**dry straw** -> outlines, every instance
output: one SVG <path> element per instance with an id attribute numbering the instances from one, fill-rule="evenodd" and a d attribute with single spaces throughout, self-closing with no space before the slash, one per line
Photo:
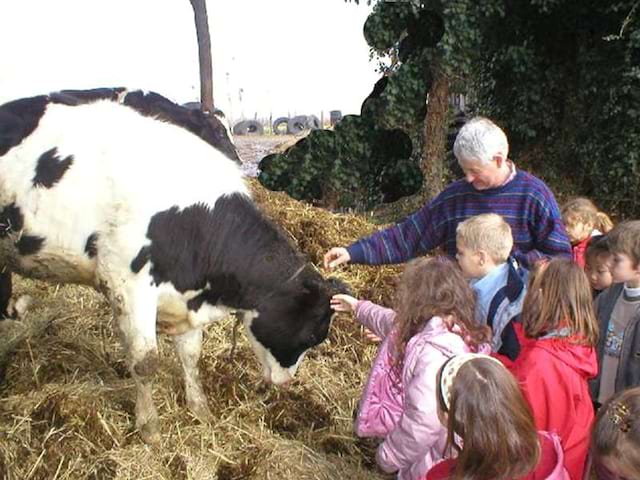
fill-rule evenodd
<path id="1" fill-rule="evenodd" d="M 206 330 L 200 371 L 213 415 L 211 425 L 200 424 L 185 409 L 181 372 L 169 338 L 160 337 L 161 368 L 155 383 L 154 398 L 159 412 L 163 437 L 160 445 L 152 447 L 143 444 L 134 429 L 134 385 L 127 371 L 123 354 L 111 324 L 111 313 L 104 299 L 91 289 L 78 286 L 60 286 L 16 278 L 16 295 L 29 294 L 36 300 L 22 322 L 0 321 L 0 371 L 4 371 L 4 380 L 0 380 L 0 479 L 226 479 L 385 479 L 374 466 L 375 443 L 355 438 L 352 428 L 354 411 L 376 347 L 365 340 L 362 331 L 349 316 L 340 316 L 332 327 L 328 340 L 309 353 L 292 385 L 279 389 L 261 384 L 259 366 L 244 336 L 240 334 L 234 357 L 229 359 L 233 318 L 222 321 Z M 252 182 L 255 199 L 318 267 L 323 253 L 331 246 L 345 245 L 376 228 L 358 216 L 332 214 L 295 201 L 285 195 L 269 192 Z M 368 267 L 348 266 L 335 274 L 350 284 L 356 295 L 388 304 L 399 267 Z"/>

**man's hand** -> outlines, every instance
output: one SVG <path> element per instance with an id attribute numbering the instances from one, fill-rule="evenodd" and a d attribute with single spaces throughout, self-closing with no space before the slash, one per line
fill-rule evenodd
<path id="1" fill-rule="evenodd" d="M 329 250 L 324 256 L 324 267 L 328 269 L 333 269 L 339 265 L 345 263 L 349 262 L 351 258 L 346 248 L 340 247 L 334 247 Z"/>

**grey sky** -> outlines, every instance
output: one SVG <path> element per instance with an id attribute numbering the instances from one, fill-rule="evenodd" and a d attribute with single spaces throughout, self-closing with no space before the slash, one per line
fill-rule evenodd
<path id="1" fill-rule="evenodd" d="M 3 52 L 0 67 L 0 101 L 67 88 L 87 88 L 117 86 L 154 90 L 180 103 L 196 100 L 199 95 L 197 48 L 192 10 L 188 0 L 2 0 L 0 4 L 0 43 Z M 362 26 L 371 7 L 334 0 L 208 0 L 214 71 L 214 97 L 217 105 L 235 118 L 243 114 L 252 118 L 255 111 L 260 116 L 317 113 L 339 108 L 345 113 L 356 113 L 378 77 L 373 63 L 368 61 L 368 48 L 362 35 Z"/>

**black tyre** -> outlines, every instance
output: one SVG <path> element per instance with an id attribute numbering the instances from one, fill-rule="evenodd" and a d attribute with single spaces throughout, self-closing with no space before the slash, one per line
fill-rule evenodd
<path id="1" fill-rule="evenodd" d="M 282 135 L 287 133 L 288 131 L 288 123 L 290 119 L 287 117 L 281 117 L 276 119 L 273 123 L 272 128 L 273 133 L 277 135 Z"/>
<path id="2" fill-rule="evenodd" d="M 307 125 L 307 116 L 303 115 L 299 115 L 301 116 L 296 116 L 292 118 L 288 121 L 288 133 L 291 134 L 296 135 L 301 133 L 307 128 L 306 123 Z"/>
<path id="3" fill-rule="evenodd" d="M 317 130 L 322 128 L 321 122 L 320 121 L 317 116 L 313 115 L 308 115 L 310 116 L 307 116 L 306 124 L 306 128 L 310 130 Z"/>
<path id="4" fill-rule="evenodd" d="M 245 120 L 236 124 L 233 128 L 233 135 L 246 135 L 250 134 L 257 135 L 263 135 L 264 129 L 261 123 L 255 120 Z"/>

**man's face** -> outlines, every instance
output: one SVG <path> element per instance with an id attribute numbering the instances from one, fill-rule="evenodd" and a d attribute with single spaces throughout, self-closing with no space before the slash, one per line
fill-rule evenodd
<path id="1" fill-rule="evenodd" d="M 619 252 L 615 252 L 613 255 L 613 260 L 611 268 L 611 272 L 614 282 L 618 283 L 625 282 L 633 287 L 640 285 L 640 266 L 634 266 L 633 260 L 629 255 Z"/>
<path id="2" fill-rule="evenodd" d="M 507 166 L 505 160 L 497 156 L 487 163 L 483 163 L 477 160 L 468 160 L 460 159 L 459 164 L 465 175 L 465 180 L 473 186 L 477 190 L 484 190 L 501 186 L 504 182 L 506 178 L 506 172 Z"/>
<path id="3" fill-rule="evenodd" d="M 613 255 L 603 253 L 592 258 L 585 266 L 585 272 L 593 289 L 599 291 L 603 290 L 609 287 L 613 282 L 611 271 L 613 260 Z"/>

